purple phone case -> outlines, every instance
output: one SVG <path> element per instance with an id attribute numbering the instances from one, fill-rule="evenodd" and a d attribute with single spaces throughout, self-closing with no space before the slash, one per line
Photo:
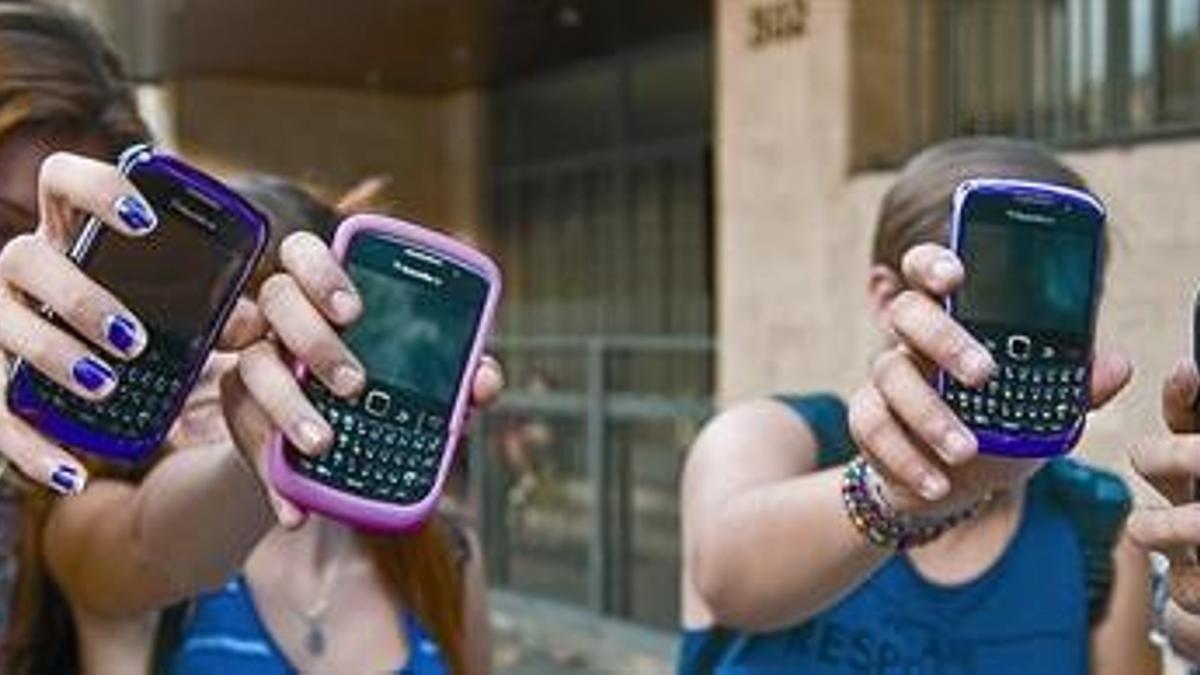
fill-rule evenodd
<path id="1" fill-rule="evenodd" d="M 38 396 L 30 378 L 30 366 L 18 360 L 14 365 L 8 392 L 9 408 L 39 430 L 73 448 L 115 460 L 135 462 L 146 458 L 162 444 L 202 371 L 206 358 L 199 358 L 184 380 L 184 385 L 159 426 L 151 434 L 135 439 L 120 438 L 83 424 L 63 414 Z M 268 227 L 265 217 L 239 195 L 215 179 L 171 156 L 155 152 L 147 146 L 134 146 L 123 152 L 118 167 L 126 175 L 136 167 L 167 174 L 237 216 L 238 221 L 254 238 L 255 248 L 226 303 L 222 306 L 204 339 L 202 354 L 210 353 L 234 306 L 266 246 Z M 93 239 L 103 225 L 91 218 L 70 255 L 78 262 L 85 255 Z"/>
<path id="2" fill-rule="evenodd" d="M 954 195 L 951 230 L 951 249 L 961 257 L 963 219 L 962 215 L 965 203 L 969 195 L 985 192 L 1013 195 L 1032 192 L 1051 195 L 1058 200 L 1069 200 L 1078 207 L 1093 210 L 1102 225 L 1105 219 L 1105 211 L 1101 203 L 1088 193 L 1070 188 L 1025 180 L 996 178 L 967 180 L 958 186 Z M 980 453 L 1007 457 L 1028 458 L 1051 457 L 1066 454 L 1077 444 L 1085 427 L 1086 413 L 1079 417 L 1067 432 L 1048 435 L 1010 434 L 992 429 L 980 429 L 963 420 L 976 436 Z M 1094 290 L 1090 311 L 1089 342 L 1094 341 L 1096 314 L 1103 263 L 1103 237 L 1095 248 L 1094 273 L 1092 283 Z M 939 369 L 937 382 L 939 394 L 945 396 L 949 374 Z M 947 313 L 956 317 L 956 295 L 952 294 L 944 300 Z M 1089 345 L 1086 381 L 1090 381 L 1092 353 Z"/>
<path id="3" fill-rule="evenodd" d="M 343 259 L 351 241 L 358 234 L 372 234 L 414 243 L 434 250 L 477 272 L 488 281 L 489 290 L 448 423 L 446 444 L 436 479 L 428 495 L 419 502 L 403 505 L 360 497 L 317 482 L 295 471 L 287 462 L 284 436 L 276 434 L 269 450 L 268 468 L 270 479 L 279 493 L 304 509 L 320 513 L 364 530 L 383 532 L 401 532 L 418 527 L 432 512 L 439 498 L 452 462 L 466 416 L 472 383 L 500 296 L 501 278 L 497 266 L 485 255 L 449 237 L 406 222 L 378 215 L 362 214 L 345 219 L 337 229 L 332 248 L 333 253 L 339 261 Z M 298 366 L 296 374 L 305 377 L 305 369 Z"/>

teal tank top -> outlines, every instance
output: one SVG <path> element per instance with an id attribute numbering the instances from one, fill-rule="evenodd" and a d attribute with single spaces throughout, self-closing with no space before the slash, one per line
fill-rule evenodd
<path id="1" fill-rule="evenodd" d="M 997 562 L 977 579 L 957 586 L 936 585 L 923 578 L 905 556 L 895 556 L 835 605 L 802 624 L 769 633 L 746 633 L 718 627 L 684 632 L 678 666 L 679 675 L 745 675 L 791 673 L 815 675 L 1088 675 L 1090 626 L 1102 617 L 1112 579 L 1112 548 L 1130 505 L 1130 494 L 1118 477 L 1062 458 L 1047 464 L 1029 484 L 1017 533 Z M 781 397 L 809 424 L 821 447 L 821 465 L 830 466 L 845 462 L 856 452 L 847 429 L 845 405 L 833 396 Z"/>

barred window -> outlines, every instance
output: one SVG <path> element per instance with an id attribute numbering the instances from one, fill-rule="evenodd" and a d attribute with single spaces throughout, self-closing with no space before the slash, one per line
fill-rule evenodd
<path id="1" fill-rule="evenodd" d="M 857 55 L 856 102 L 891 100 L 903 122 L 887 133 L 869 129 L 857 142 L 856 154 L 860 165 L 875 166 L 893 164 L 912 150 L 933 141 L 955 135 L 991 133 L 1032 137 L 1062 146 L 1078 146 L 1200 131 L 1200 0 L 909 0 L 899 21 L 894 40 L 872 45 L 864 26 L 879 26 L 879 20 L 859 16 L 855 40 L 868 53 Z M 908 58 L 893 59 L 899 78 L 873 78 L 864 64 L 881 63 L 880 49 L 903 50 Z M 880 5 L 859 0 L 856 13 L 876 13 Z"/>

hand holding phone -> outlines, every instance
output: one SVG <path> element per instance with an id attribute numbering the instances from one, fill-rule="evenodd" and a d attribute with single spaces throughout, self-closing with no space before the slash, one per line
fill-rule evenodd
<path id="1" fill-rule="evenodd" d="M 31 426 L 66 445 L 111 459 L 135 461 L 145 458 L 162 444 L 263 250 L 267 236 L 267 222 L 249 203 L 214 179 L 177 159 L 138 145 L 124 153 L 118 169 L 141 195 L 135 200 L 115 204 L 116 216 L 142 235 L 134 240 L 106 231 L 98 215 L 88 219 L 69 253 L 77 269 L 54 257 L 50 275 L 91 280 L 108 290 L 96 295 L 104 300 L 90 305 L 81 297 L 63 299 L 37 295 L 47 306 L 41 325 L 48 339 L 59 342 L 67 352 L 81 339 L 102 345 L 117 359 L 111 361 L 83 352 L 64 364 L 35 350 L 20 355 L 7 390 L 9 408 Z M 80 317 L 80 309 L 95 305 L 112 307 L 89 316 Z"/>
<path id="2" fill-rule="evenodd" d="M 947 311 L 989 351 L 998 369 L 982 387 L 963 384 L 944 371 L 939 375 L 939 389 L 944 399 L 976 435 L 980 452 L 1005 456 L 1044 457 L 1068 453 L 1079 440 L 1088 408 L 1095 321 L 1103 263 L 1104 209 L 1096 199 L 1083 191 L 1026 181 L 980 179 L 964 182 L 956 192 L 952 220 L 952 246 L 967 270 L 964 285 L 947 299 Z"/>
<path id="3" fill-rule="evenodd" d="M 311 234 L 296 234 L 283 242 L 280 259 L 287 272 L 266 280 L 258 302 L 279 342 L 294 359 L 295 369 L 287 367 L 274 346 L 262 342 L 242 353 L 236 385 L 225 391 L 242 391 L 262 414 L 279 435 L 268 453 L 269 475 L 276 490 L 286 501 L 369 530 L 399 531 L 418 525 L 435 506 L 470 404 L 485 405 L 496 396 L 502 380 L 495 362 L 479 355 L 500 293 L 498 272 L 482 255 L 442 235 L 381 216 L 360 215 L 346 220 L 339 229 L 332 252 Z M 259 428 L 246 413 L 247 424 L 234 424 L 234 433 L 253 442 Z M 285 524 L 296 525 L 296 517 L 280 514 Z"/>
<path id="4" fill-rule="evenodd" d="M 944 299 L 960 289 L 967 276 L 959 257 L 942 245 L 925 242 L 905 252 L 901 266 L 903 290 L 886 298 L 881 314 L 887 331 L 896 338 L 873 362 L 869 381 L 848 399 L 849 428 L 859 450 L 879 469 L 893 506 L 905 512 L 938 517 L 972 504 L 988 491 L 1009 488 L 1021 482 L 1042 464 L 1036 459 L 1015 461 L 1009 457 L 979 456 L 974 432 L 943 399 L 930 377 L 931 368 L 944 369 L 958 381 L 977 388 L 985 386 L 997 367 L 989 351 L 946 310 Z M 1127 359 L 1117 351 L 1098 350 L 1091 369 L 1090 400 L 1093 408 L 1104 405 L 1128 383 L 1133 369 Z"/>

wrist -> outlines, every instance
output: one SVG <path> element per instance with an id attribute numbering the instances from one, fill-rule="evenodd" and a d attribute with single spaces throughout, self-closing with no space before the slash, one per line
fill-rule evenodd
<path id="1" fill-rule="evenodd" d="M 850 521 L 869 542 L 882 548 L 902 550 L 927 544 L 958 524 L 975 516 L 990 499 L 990 493 L 958 505 L 937 503 L 930 509 L 911 509 L 912 500 L 900 500 L 898 493 L 885 482 L 868 462 L 860 456 L 851 461 L 844 469 L 841 487 L 844 506 Z"/>

